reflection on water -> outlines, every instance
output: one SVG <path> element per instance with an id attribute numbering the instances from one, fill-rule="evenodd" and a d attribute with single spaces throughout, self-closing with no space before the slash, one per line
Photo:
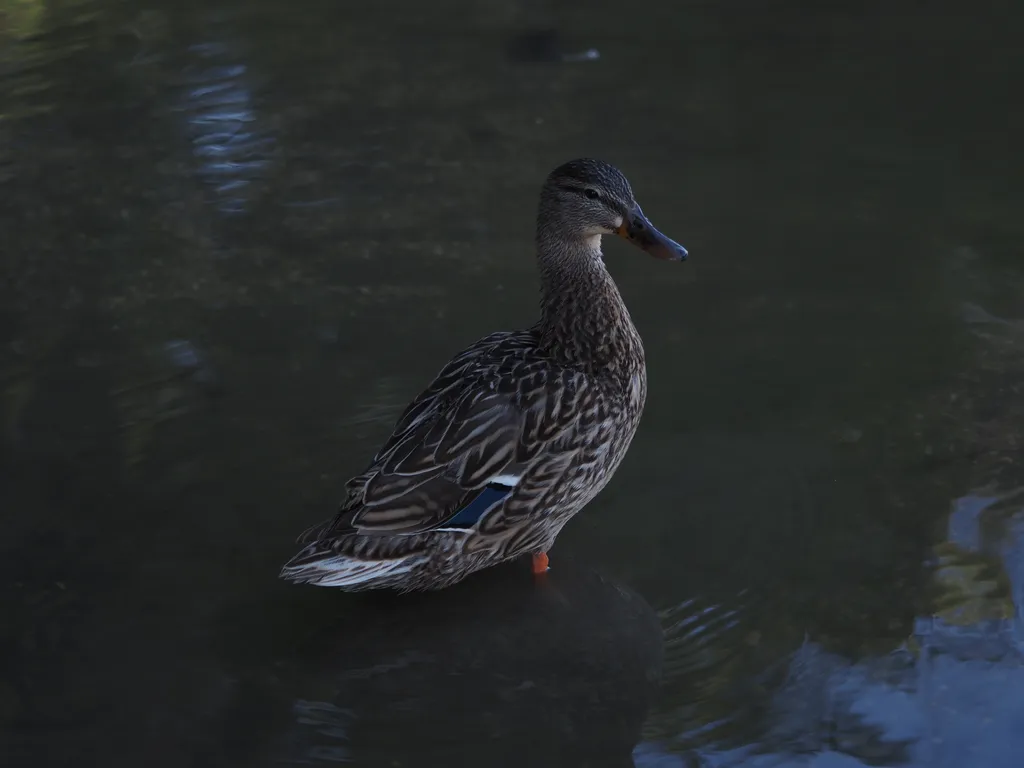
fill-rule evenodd
<path id="1" fill-rule="evenodd" d="M 955 500 L 950 518 L 948 541 L 937 546 L 934 567 L 933 615 L 919 622 L 915 633 L 923 644 L 922 651 L 944 648 L 950 651 L 957 647 L 971 655 L 1016 660 L 1024 650 L 1024 509 L 1024 501 L 1019 490 L 999 497 L 972 495 Z"/>
<path id="2" fill-rule="evenodd" d="M 654 611 L 635 593 L 567 559 L 536 589 L 523 566 L 498 569 L 457 589 L 418 598 L 353 600 L 343 595 L 289 595 L 290 608 L 263 614 L 260 619 L 229 617 L 232 635 L 255 637 L 278 635 L 271 656 L 260 658 L 262 643 L 251 644 L 240 661 L 235 651 L 226 662 L 243 671 L 238 697 L 225 709 L 225 726 L 258 764 L 325 764 L 342 761 L 366 765 L 429 765 L 452 762 L 468 765 L 628 765 L 662 667 L 661 631 Z M 306 630 L 300 638 L 267 624 L 300 619 Z M 275 709 L 277 726 L 254 728 L 249 716 L 264 722 Z M 247 604 L 235 609 L 249 615 L 253 606 Z"/>
<path id="3" fill-rule="evenodd" d="M 189 62 L 184 68 L 184 85 L 180 108 L 187 120 L 187 130 L 197 164 L 197 175 L 207 183 L 215 196 L 218 209 L 225 213 L 242 213 L 245 209 L 251 184 L 268 170 L 274 143 L 272 138 L 262 134 L 254 103 L 247 68 L 229 43 L 219 41 L 193 44 L 188 49 Z"/>
<path id="4" fill-rule="evenodd" d="M 45 114 L 55 109 L 53 89 L 55 84 L 51 76 L 51 67 L 89 48 L 94 40 L 96 13 L 93 3 L 88 0 L 67 3 L 62 10 L 60 22 L 56 22 L 48 12 L 48 4 L 40 0 L 6 0 L 0 7 L 0 74 L 4 81 L 4 102 L 0 109 L 0 119 L 6 122 Z"/>
<path id="5" fill-rule="evenodd" d="M 1024 485 L 1019 462 L 1024 422 L 1021 101 L 1010 97 L 1022 75 L 1013 8 L 932 4 L 636 3 L 622 26 L 622 4 L 509 2 L 335 3 L 0 0 L 0 616 L 0 740 L 13 765 L 216 766 L 338 761 L 382 766 L 455 762 L 609 766 L 1016 766 L 1020 752 Z M 615 481 L 559 538 L 547 591 L 510 566 L 430 600 L 354 599 L 277 583 L 295 531 L 329 514 L 345 479 L 367 461 L 406 402 L 455 351 L 489 331 L 529 324 L 537 304 L 531 233 L 539 183 L 554 164 L 581 153 L 606 157 L 628 172 L 652 217 L 694 246 L 688 269 L 661 273 L 611 242 L 607 258 L 645 340 L 651 385 L 645 421 Z M 653 699 L 648 685 L 663 651 L 664 675 Z"/>
<path id="6" fill-rule="evenodd" d="M 851 660 L 805 638 L 796 648 L 766 659 L 761 648 L 765 639 L 752 630 L 750 595 L 741 595 L 726 605 L 690 600 L 662 615 L 666 630 L 665 700 L 648 719 L 645 742 L 636 749 L 637 766 L 769 766 L 790 765 L 839 766 L 909 765 L 918 768 L 941 768 L 967 765 L 1011 767 L 1024 744 L 1018 725 L 1024 714 L 1024 505 L 1019 490 L 997 497 L 969 496 L 956 500 L 950 515 L 947 540 L 936 545 L 930 613 L 916 618 L 911 635 L 888 653 Z"/>

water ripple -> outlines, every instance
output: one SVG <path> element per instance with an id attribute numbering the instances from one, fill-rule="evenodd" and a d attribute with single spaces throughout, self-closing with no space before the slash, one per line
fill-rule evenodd
<path id="1" fill-rule="evenodd" d="M 256 182 L 265 176 L 272 164 L 277 142 L 259 127 L 261 122 L 254 103 L 255 99 L 248 67 L 237 60 L 241 54 L 227 42 L 212 41 L 194 44 L 187 49 L 188 64 L 185 70 L 178 110 L 186 116 L 186 128 L 197 164 L 197 174 L 210 189 L 215 206 L 224 214 L 240 214 L 246 211 L 256 192 Z"/>

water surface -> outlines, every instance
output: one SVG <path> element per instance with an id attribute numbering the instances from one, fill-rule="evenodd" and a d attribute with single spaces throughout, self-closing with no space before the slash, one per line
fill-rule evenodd
<path id="1" fill-rule="evenodd" d="M 443 2 L 330 3 L 3 0 L 0 4 L 0 396 L 0 742 L 12 765 L 478 765 L 1015 767 L 1024 707 L 1024 496 L 1019 468 L 1024 332 L 1021 203 L 1019 7 L 1009 3 L 637 3 Z M 489 331 L 532 323 L 537 307 L 531 232 L 538 188 L 550 168 L 578 155 L 599 155 L 624 169 L 652 221 L 691 250 L 687 265 L 661 264 L 614 242 L 606 254 L 646 344 L 651 389 L 643 424 L 615 481 L 560 537 L 545 590 L 515 563 L 428 598 L 351 597 L 276 581 L 300 530 L 331 513 L 345 480 L 372 455 L 402 408 L 454 352 Z"/>

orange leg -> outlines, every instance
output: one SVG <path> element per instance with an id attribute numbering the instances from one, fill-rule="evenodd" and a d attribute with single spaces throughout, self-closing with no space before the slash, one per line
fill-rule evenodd
<path id="1" fill-rule="evenodd" d="M 540 575 L 546 573 L 549 568 L 549 559 L 546 553 L 543 552 L 532 556 L 532 570 L 535 575 Z"/>

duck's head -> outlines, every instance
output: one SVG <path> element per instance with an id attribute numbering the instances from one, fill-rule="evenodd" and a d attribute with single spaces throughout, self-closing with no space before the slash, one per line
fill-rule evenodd
<path id="1" fill-rule="evenodd" d="M 686 249 L 657 230 L 646 217 L 634 198 L 629 182 L 617 168 L 599 160 L 584 158 L 565 163 L 550 173 L 542 190 L 538 219 L 539 233 L 557 234 L 560 239 L 587 241 L 598 245 L 601 236 L 612 234 L 620 236 L 658 258 L 670 260 L 685 260 L 688 254 Z"/>

